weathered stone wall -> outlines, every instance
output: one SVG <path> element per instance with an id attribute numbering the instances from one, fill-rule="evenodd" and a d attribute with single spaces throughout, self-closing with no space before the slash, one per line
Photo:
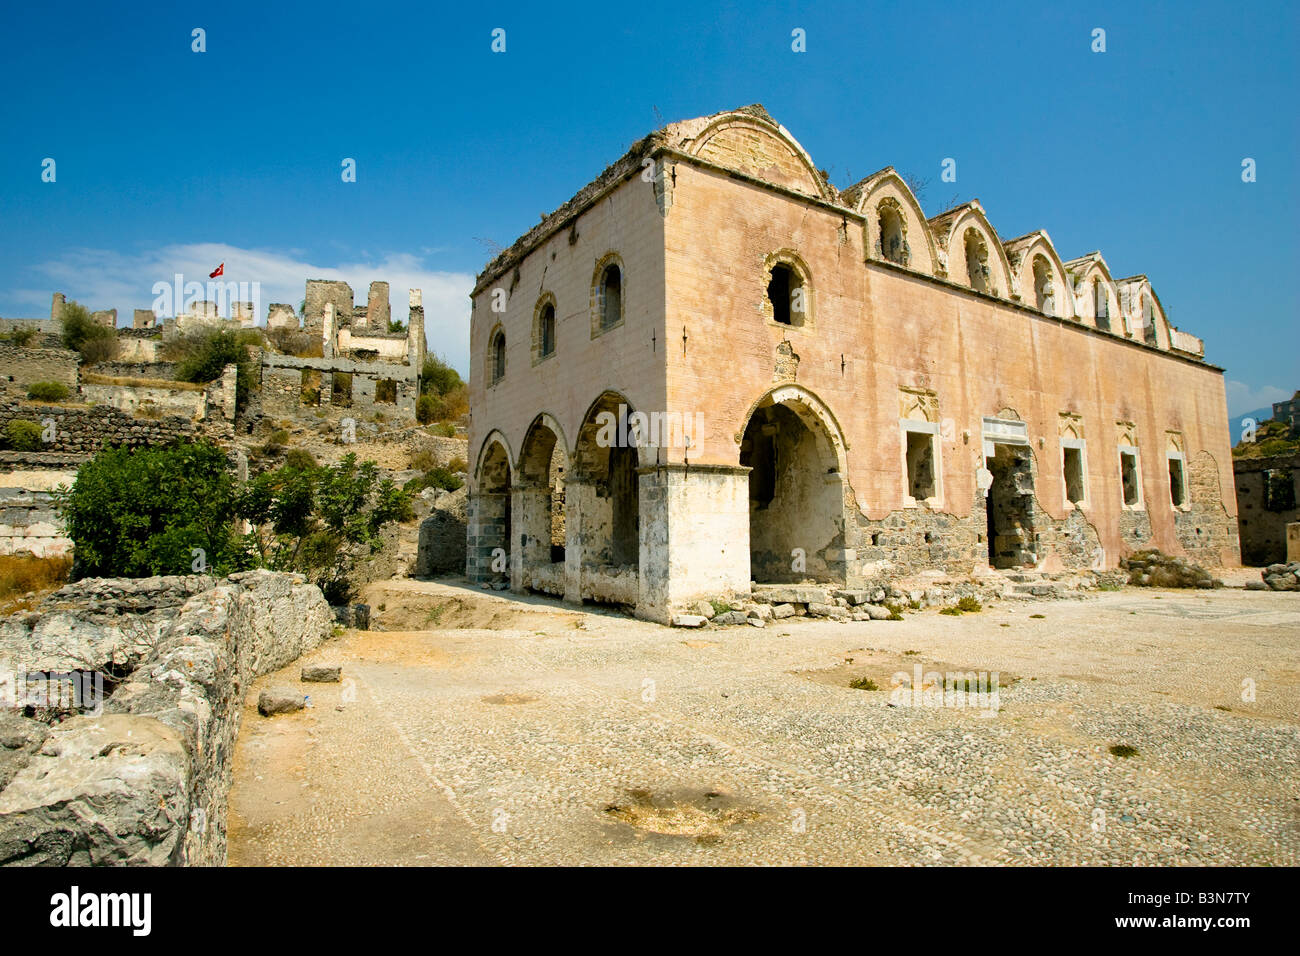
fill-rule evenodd
<path id="1" fill-rule="evenodd" d="M 117 339 L 118 343 L 117 362 L 124 363 L 147 364 L 156 362 L 162 340 L 155 331 L 131 329 L 119 329 Z"/>
<path id="2" fill-rule="evenodd" d="M 663 599 L 684 567 L 728 562 L 722 580 L 749 579 L 752 565 L 769 574 L 790 550 L 792 529 L 807 528 L 806 552 L 814 574 L 853 579 L 929 566 L 973 573 L 988 564 L 987 517 L 982 490 L 986 422 L 1011 409 L 1039 463 L 1024 516 L 994 513 L 999 547 L 1040 568 L 1115 567 L 1124 553 L 1154 546 L 1220 566 L 1238 562 L 1223 370 L 1127 335 L 1117 313 L 1113 332 L 1030 308 L 1003 275 L 997 296 L 976 291 L 948 275 L 939 251 L 925 274 L 878 260 L 866 244 L 868 216 L 828 186 L 783 132 L 715 116 L 674 125 L 685 132 L 666 149 L 651 136 L 498 258 L 480 276 L 472 297 L 470 461 L 475 470 L 499 441 L 515 479 L 537 419 L 559 436 L 570 457 L 582 455 L 582 424 L 605 392 L 635 411 L 704 419 L 691 445 L 641 449 L 641 467 L 681 467 L 684 481 L 696 480 L 698 466 L 744 468 L 747 426 L 773 403 L 795 408 L 835 456 L 799 479 L 798 488 L 838 481 L 844 497 L 825 495 L 805 522 L 783 508 L 777 528 L 736 528 L 733 514 L 694 515 L 701 527 L 689 556 L 679 538 L 662 534 L 673 518 L 646 509 L 683 507 L 680 493 L 641 495 L 640 613 L 664 617 Z M 907 408 L 899 405 L 908 394 L 927 398 L 926 426 L 935 428 L 934 494 L 918 508 L 909 489 Z M 1172 436 L 1188 464 L 1216 471 L 1221 515 L 1212 507 L 1208 475 L 1190 509 L 1171 506 L 1166 456 Z M 569 483 L 566 531 L 571 545 L 607 537 L 603 502 Z M 474 473 L 470 513 L 470 573 L 483 570 L 474 549 L 496 543 L 503 524 L 494 505 L 477 506 L 479 476 Z M 768 299 L 773 263 L 788 265 L 804 298 L 798 321 L 778 322 Z M 599 322 L 598 273 L 613 256 L 622 264 L 622 321 L 605 330 Z M 1118 458 L 1120 445 L 1136 445 L 1143 505 L 1126 508 Z M 1068 501 L 1063 461 L 1065 441 L 1081 443 L 1086 499 Z M 538 355 L 536 325 L 543 301 L 555 307 L 554 352 Z M 496 335 L 505 334 L 505 375 L 488 365 Z M 919 264 L 930 240 L 924 220 L 909 235 Z M 639 175 L 643 156 L 654 160 L 647 179 Z"/>
<path id="3" fill-rule="evenodd" d="M 184 439 L 193 439 L 197 433 L 194 423 L 184 418 L 173 416 L 157 419 L 139 419 L 109 406 L 97 406 L 89 408 L 66 407 L 11 402 L 0 404 L 0 431 L 13 419 L 22 419 L 41 424 L 51 419 L 54 424 L 54 440 L 43 447 L 45 451 L 90 455 L 104 447 L 142 447 L 167 444 Z"/>
<path id="4" fill-rule="evenodd" d="M 166 381 L 176 381 L 175 376 L 177 362 L 147 362 L 118 360 L 113 362 L 104 362 L 96 364 L 92 369 L 94 373 L 115 377 L 155 379 Z"/>
<path id="5" fill-rule="evenodd" d="M 28 554 L 38 557 L 52 557 L 68 555 L 72 550 L 72 541 L 65 536 L 61 519 L 56 510 L 53 496 L 48 492 L 34 491 L 18 488 L 0 487 L 0 555 Z"/>
<path id="6" fill-rule="evenodd" d="M 299 576 L 259 571 L 234 575 L 222 582 L 207 578 L 92 579 L 64 587 L 33 613 L 16 615 L 0 622 L 0 677 L 8 677 L 10 695 L 17 672 L 107 671 L 113 680 L 102 714 L 80 713 L 52 725 L 8 712 L 0 717 L 5 730 L 0 753 L 0 865 L 224 865 L 226 856 L 226 810 L 234 748 L 248 682 L 318 647 L 332 632 L 331 612 L 319 590 Z"/>
<path id="7" fill-rule="evenodd" d="M 1203 450 L 1186 463 L 1187 472 L 1188 504 L 1185 509 L 1174 509 L 1174 517 L 1179 541 L 1188 557 L 1197 563 L 1209 567 L 1219 566 L 1222 554 L 1241 551 L 1238 521 L 1224 509 L 1218 464 L 1209 452 Z M 1238 502 L 1238 514 L 1243 513 Z"/>
<path id="8" fill-rule="evenodd" d="M 318 333 L 322 331 L 325 306 L 332 303 L 337 311 L 337 320 L 344 324 L 350 324 L 355 301 L 353 291 L 348 283 L 336 280 L 307 279 L 305 291 L 305 304 L 303 329 Z"/>
<path id="9" fill-rule="evenodd" d="M 35 382 L 56 382 L 66 385 L 74 395 L 77 389 L 79 357 L 77 352 L 64 349 L 32 348 L 8 345 L 0 345 L 0 397 L 17 398 L 25 397 L 28 387 Z"/>
<path id="10" fill-rule="evenodd" d="M 417 577 L 443 574 L 458 574 L 464 572 L 466 564 L 467 520 L 467 490 L 463 487 L 456 492 L 441 492 L 433 503 L 432 511 L 419 526 L 418 550 L 414 573 Z"/>
<path id="11" fill-rule="evenodd" d="M 300 358 L 265 352 L 261 361 L 261 405 L 264 415 L 290 417 L 309 413 L 317 407 L 341 406 L 345 400 L 353 415 L 368 417 L 378 410 L 389 416 L 415 418 L 419 384 L 419 368 L 409 365 L 362 361 L 343 357 L 321 358 Z M 335 394 L 334 373 L 344 373 L 351 376 L 351 394 L 347 399 Z M 376 402 L 376 387 L 384 380 L 392 381 L 396 401 L 392 402 Z M 313 388 L 318 388 L 319 400 L 315 405 L 303 402 L 304 370 Z"/>
<path id="12" fill-rule="evenodd" d="M 1278 508 L 1285 500 L 1284 486 L 1288 475 L 1292 488 L 1291 501 L 1300 505 L 1300 454 L 1260 458 L 1237 458 L 1233 460 L 1237 498 L 1242 559 L 1246 565 L 1265 566 L 1289 560 L 1287 554 L 1287 525 L 1300 520 L 1300 508 Z M 1275 484 L 1272 495 L 1266 493 L 1269 483 Z"/>
<path id="13" fill-rule="evenodd" d="M 97 406 L 106 406 L 131 414 L 147 409 L 163 415 L 177 415 L 196 420 L 204 418 L 207 410 L 206 395 L 202 389 L 170 388 L 160 383 L 157 387 L 86 384 L 81 386 L 82 397 L 85 402 Z"/>

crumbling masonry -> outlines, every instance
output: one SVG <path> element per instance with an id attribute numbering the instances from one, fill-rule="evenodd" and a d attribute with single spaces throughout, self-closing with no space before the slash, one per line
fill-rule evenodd
<path id="1" fill-rule="evenodd" d="M 473 290 L 468 571 L 473 581 L 508 580 L 512 588 L 636 606 L 637 615 L 662 621 L 699 598 L 750 592 L 752 582 L 818 581 L 853 587 L 927 570 L 1115 568 L 1126 552 L 1153 547 L 1215 566 L 1239 563 L 1223 371 L 1205 362 L 1201 340 L 1172 326 L 1145 275 L 1114 279 L 1099 252 L 1064 262 L 1043 230 L 1003 242 L 975 200 L 929 220 L 901 177 L 889 167 L 842 191 L 831 186 L 800 145 L 759 106 L 668 125 L 651 135 L 487 266 Z"/>

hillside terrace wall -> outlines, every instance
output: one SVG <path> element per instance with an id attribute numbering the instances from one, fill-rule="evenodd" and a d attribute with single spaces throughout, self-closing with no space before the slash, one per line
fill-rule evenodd
<path id="1" fill-rule="evenodd" d="M 141 419 L 106 405 L 87 408 L 23 402 L 0 402 L 0 432 L 14 419 L 28 420 L 43 426 L 48 420 L 54 424 L 54 437 L 42 450 L 89 456 L 105 447 L 144 447 L 169 444 L 176 441 L 193 440 L 199 436 L 199 428 L 187 418 L 174 415 L 158 419 Z"/>
<path id="2" fill-rule="evenodd" d="M 36 382 L 56 382 L 67 386 L 71 392 L 75 392 L 78 380 L 79 355 L 72 350 L 28 347 L 0 344 L 0 397 L 25 397 L 28 387 Z"/>

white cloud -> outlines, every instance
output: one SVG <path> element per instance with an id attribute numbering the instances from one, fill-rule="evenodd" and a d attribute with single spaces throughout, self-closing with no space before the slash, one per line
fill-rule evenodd
<path id="1" fill-rule="evenodd" d="M 1230 417 L 1265 407 L 1271 407 L 1272 403 L 1290 399 L 1294 391 L 1271 385 L 1266 385 L 1254 388 L 1243 382 L 1228 379 L 1226 383 L 1227 402 Z"/>
<path id="2" fill-rule="evenodd" d="M 77 249 L 35 268 L 52 283 L 48 291 L 20 290 L 15 297 L 36 309 L 31 314 L 46 314 L 52 291 L 60 291 L 93 310 L 117 308 L 119 324 L 130 324 L 134 308 L 150 308 L 154 302 L 154 283 L 173 283 L 176 272 L 186 281 L 208 282 L 208 274 L 224 261 L 223 282 L 260 282 L 259 322 L 264 322 L 269 304 L 284 302 L 296 308 L 303 298 L 307 278 L 346 280 L 364 307 L 370 280 L 389 281 L 393 318 L 408 319 L 408 289 L 422 288 L 426 320 L 426 334 L 430 351 L 442 355 L 463 374 L 468 371 L 470 292 L 475 278 L 468 273 L 431 269 L 425 257 L 402 253 L 329 265 L 307 262 L 299 250 L 279 251 L 236 248 L 219 242 L 170 245 L 133 254 L 101 249 Z"/>

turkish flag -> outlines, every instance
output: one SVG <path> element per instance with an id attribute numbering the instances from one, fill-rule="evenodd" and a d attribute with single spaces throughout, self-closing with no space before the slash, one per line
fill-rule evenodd
<path id="1" fill-rule="evenodd" d="M 209 274 L 209 278 L 215 278 L 224 274 L 224 261 L 214 271 Z"/>

